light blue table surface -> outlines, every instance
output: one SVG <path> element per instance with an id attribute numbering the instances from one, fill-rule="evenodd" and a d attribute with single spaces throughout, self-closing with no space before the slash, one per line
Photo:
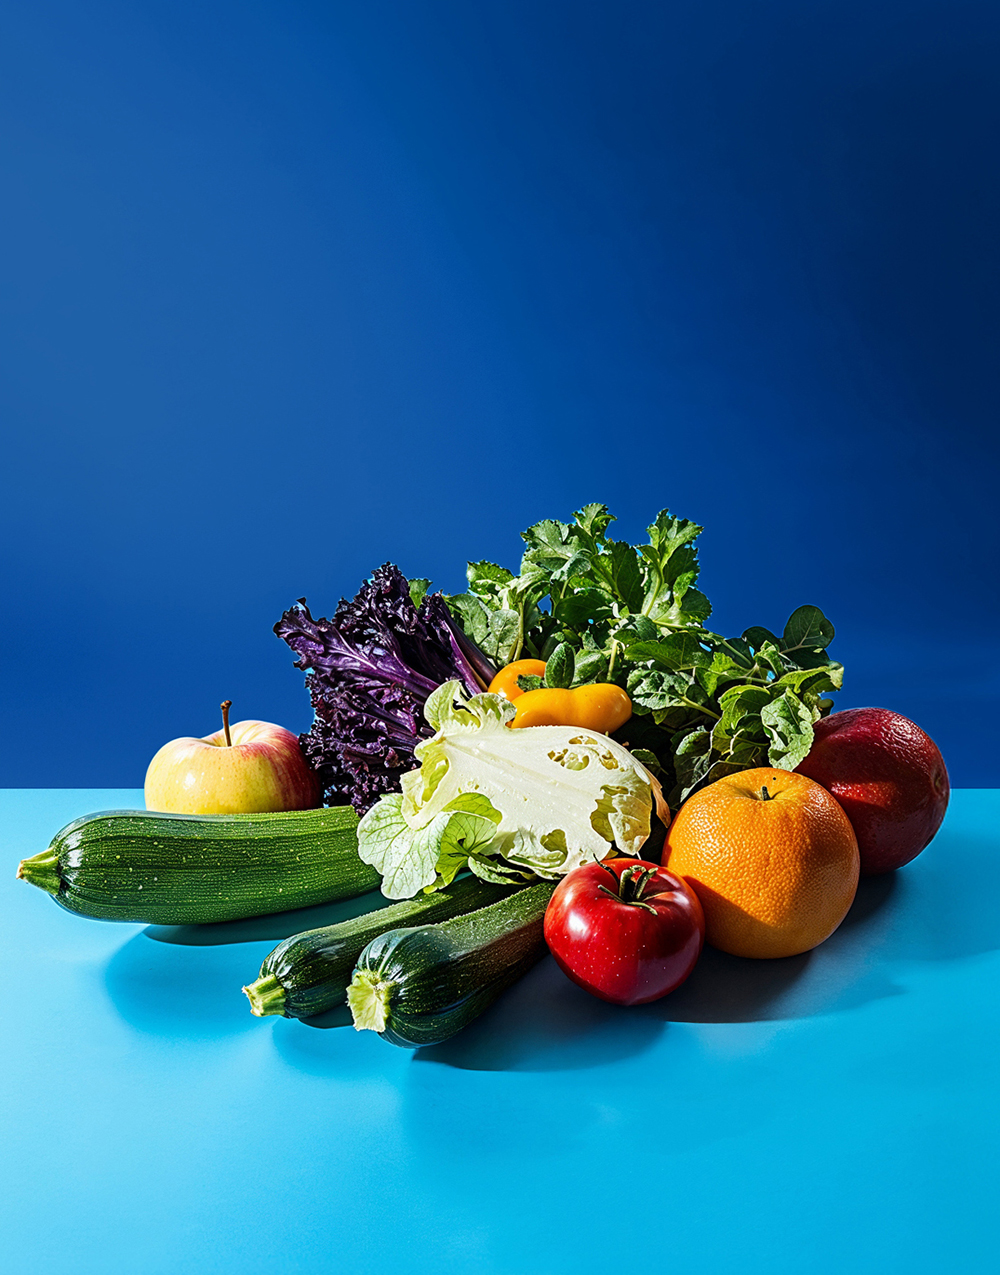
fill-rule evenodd
<path id="1" fill-rule="evenodd" d="M 292 1021 L 252 1019 L 240 990 L 278 938 L 308 924 L 274 918 L 209 945 L 198 935 L 77 919 L 13 876 L 18 859 L 43 849 L 60 825 L 89 810 L 141 805 L 140 791 L 33 791 L 0 793 L 0 912 L 4 979 L 0 1265 L 14 1274 L 275 1275 L 316 1271 L 557 1275 L 611 1271 L 812 1275 L 817 1272 L 971 1272 L 996 1268 L 1000 1129 L 1000 791 L 959 791 L 933 846 L 896 876 L 864 882 L 848 920 L 812 954 L 777 962 L 740 961 L 708 950 L 685 988 L 655 1005 L 624 1011 L 589 998 L 546 960 L 482 1019 L 446 1045 L 413 1053 L 348 1028 L 321 1030 Z"/>

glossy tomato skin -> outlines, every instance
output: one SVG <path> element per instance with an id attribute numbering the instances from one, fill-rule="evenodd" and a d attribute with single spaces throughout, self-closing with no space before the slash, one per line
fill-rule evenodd
<path id="1" fill-rule="evenodd" d="M 555 889 L 544 919 L 544 936 L 557 963 L 570 979 L 597 997 L 618 1005 L 645 1004 L 669 994 L 687 978 L 700 956 L 705 932 L 704 914 L 697 896 L 682 878 L 655 864 L 623 857 L 589 864 L 570 872 Z M 634 877 L 645 869 L 651 869 L 636 902 L 626 902 L 617 892 L 629 893 L 627 881 L 621 886 L 623 873 Z"/>

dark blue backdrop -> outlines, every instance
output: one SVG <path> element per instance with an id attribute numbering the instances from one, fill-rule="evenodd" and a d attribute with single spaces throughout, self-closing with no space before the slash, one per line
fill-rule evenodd
<path id="1" fill-rule="evenodd" d="M 0 12 L 0 348 L 2 355 L 3 730 L 0 786 L 139 785 L 149 756 L 167 737 L 215 729 L 219 699 L 231 696 L 237 713 L 304 728 L 310 716 L 300 677 L 270 626 L 297 595 L 326 613 L 384 559 L 455 589 L 469 555 L 516 564 L 521 527 L 595 499 L 609 502 L 629 538 L 663 505 L 704 523 L 703 580 L 723 629 L 780 625 L 796 604 L 816 601 L 833 618 L 848 675 L 841 706 L 877 702 L 913 716 L 939 740 L 959 785 L 996 785 L 996 460 L 1000 6 L 994 4 L 705 0 L 698 3 L 425 2 L 9 0 Z"/>

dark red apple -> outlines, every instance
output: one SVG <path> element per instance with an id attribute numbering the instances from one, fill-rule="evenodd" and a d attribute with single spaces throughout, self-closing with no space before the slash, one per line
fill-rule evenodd
<path id="1" fill-rule="evenodd" d="M 946 811 L 951 786 L 941 752 L 927 734 L 912 721 L 892 711 L 873 707 L 839 711 L 816 723 L 813 748 L 797 770 L 824 786 L 842 806 L 854 829 L 859 845 L 862 875 L 875 875 L 901 867 L 922 851 L 936 834 Z"/>

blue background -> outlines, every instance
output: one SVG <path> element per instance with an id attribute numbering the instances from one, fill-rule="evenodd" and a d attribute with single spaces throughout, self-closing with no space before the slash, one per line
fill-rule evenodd
<path id="1" fill-rule="evenodd" d="M 0 358 L 3 722 L 0 785 L 137 787 L 152 752 L 168 737 L 214 730 L 220 698 L 233 698 L 235 715 L 308 725 L 302 681 L 270 626 L 300 594 L 324 614 L 384 559 L 455 589 L 468 556 L 516 564 L 522 527 L 596 499 L 609 503 L 631 539 L 662 505 L 705 524 L 702 579 L 723 629 L 779 625 L 800 602 L 820 603 L 835 622 L 848 678 L 840 705 L 879 703 L 912 715 L 939 740 L 958 785 L 996 785 L 996 433 L 1000 6 L 936 2 L 466 3 L 161 2 L 17 0 L 0 8 Z"/>

